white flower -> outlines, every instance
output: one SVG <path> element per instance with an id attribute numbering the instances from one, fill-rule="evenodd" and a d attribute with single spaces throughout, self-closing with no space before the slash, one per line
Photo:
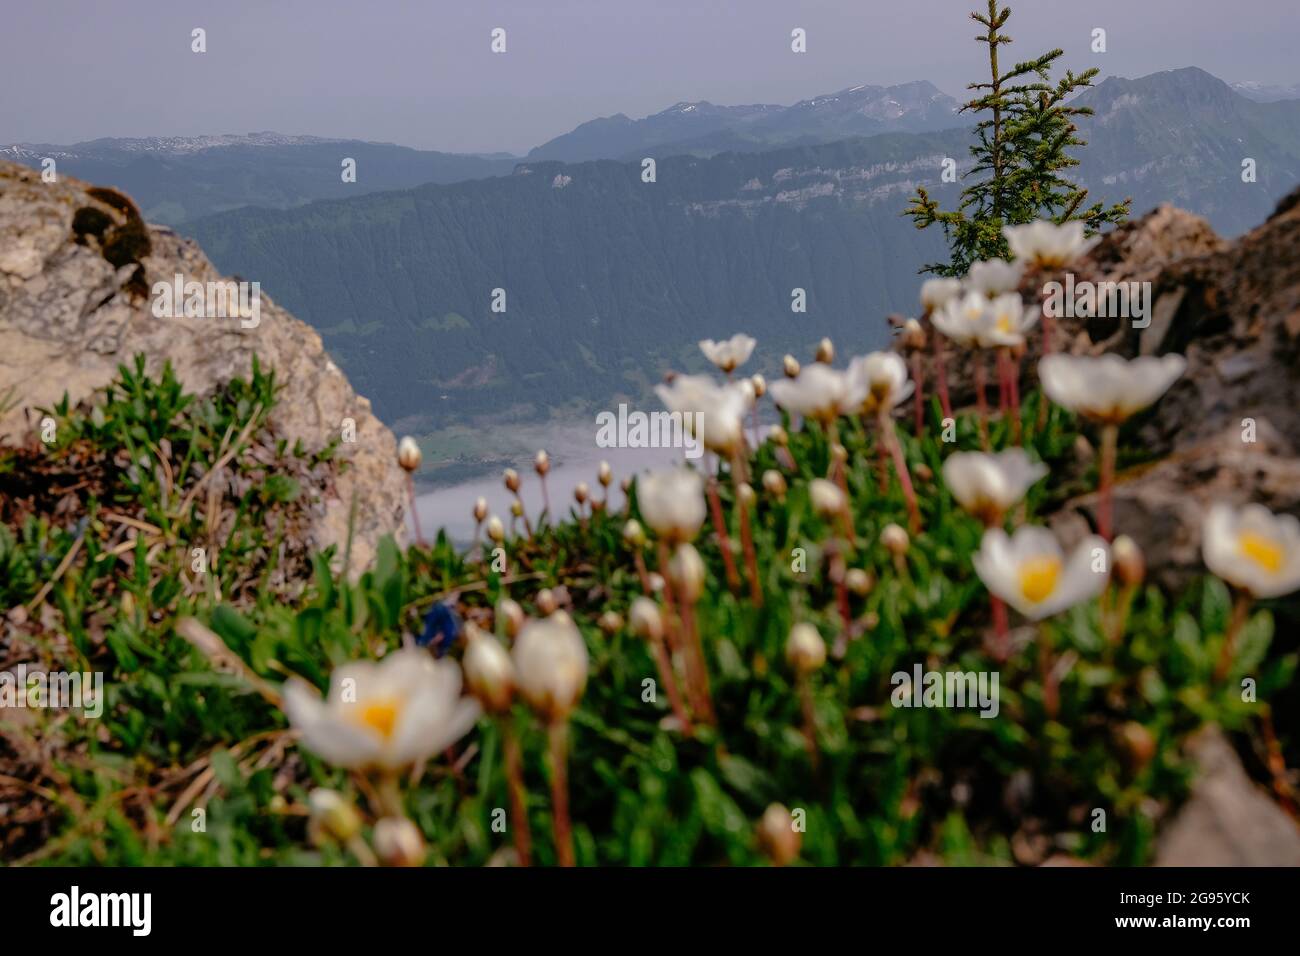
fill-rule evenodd
<path id="1" fill-rule="evenodd" d="M 1054 354 L 1041 359 L 1038 369 L 1044 391 L 1053 402 L 1088 418 L 1106 423 L 1118 424 L 1158 400 L 1182 374 L 1186 366 L 1185 357 L 1176 354 L 1127 360 L 1115 354 L 1107 354 L 1095 357 Z"/>
<path id="2" fill-rule="evenodd" d="M 1262 505 L 1249 504 L 1239 509 L 1219 502 L 1211 507 L 1203 526 L 1203 557 L 1206 565 L 1215 575 L 1258 598 L 1278 597 L 1300 589 L 1300 520 L 1290 514 L 1275 515 Z"/>
<path id="3" fill-rule="evenodd" d="M 969 292 L 975 292 L 991 299 L 1018 289 L 1024 269 L 1023 263 L 1009 263 L 1000 259 L 973 262 L 965 279 L 964 287 Z"/>
<path id="4" fill-rule="evenodd" d="M 850 364 L 848 374 L 855 393 L 865 393 L 871 409 L 890 409 L 907 399 L 913 392 L 914 386 L 909 377 L 906 363 L 902 357 L 892 352 L 875 352 L 853 359 Z"/>
<path id="5" fill-rule="evenodd" d="M 724 372 L 729 373 L 749 359 L 756 344 L 756 339 L 742 333 L 738 333 L 727 340 L 719 342 L 709 339 L 699 342 L 699 346 L 708 360 Z"/>
<path id="6" fill-rule="evenodd" d="M 1022 448 L 1011 448 L 995 454 L 979 452 L 957 452 L 948 457 L 943 464 L 943 478 L 950 491 L 963 509 L 987 522 L 999 520 L 1003 514 L 1021 500 L 1029 488 L 1048 473 L 1048 467 L 1032 460 Z"/>
<path id="7" fill-rule="evenodd" d="M 979 344 L 979 331 L 990 302 L 983 294 L 973 292 L 951 300 L 944 307 L 932 314 L 931 319 L 933 326 L 946 337 L 962 347 L 973 347 Z"/>
<path id="8" fill-rule="evenodd" d="M 642 517 L 656 533 L 671 540 L 691 540 L 696 536 L 706 517 L 706 508 L 702 477 L 697 473 L 685 468 L 675 468 L 646 474 L 637 480 L 637 502 Z"/>
<path id="9" fill-rule="evenodd" d="M 469 731 L 479 716 L 480 706 L 473 698 L 461 697 L 461 668 L 451 660 L 434 660 L 426 651 L 411 648 L 395 651 L 379 662 L 355 661 L 333 670 L 329 694 L 324 700 L 304 681 L 292 678 L 284 687 L 284 709 L 293 727 L 301 732 L 303 745 L 334 765 L 351 769 L 368 768 L 398 770 L 442 751 Z"/>
<path id="10" fill-rule="evenodd" d="M 1038 526 L 1021 526 L 1011 538 L 1000 528 L 989 529 L 984 534 L 979 552 L 973 558 L 975 570 L 989 591 L 1030 619 L 1037 621 L 1095 597 L 1105 588 L 1108 580 L 1107 572 L 1094 570 L 1095 561 L 1103 568 L 1109 565 L 1108 545 L 1100 536 L 1088 536 L 1067 559 L 1055 537 L 1048 529 Z"/>
<path id="11" fill-rule="evenodd" d="M 532 708 L 546 720 L 564 719 L 581 698 L 588 676 L 588 656 L 586 646 L 580 632 L 566 612 L 558 611 L 543 619 L 528 621 L 514 643 L 513 658 L 519 691 Z"/>
<path id="12" fill-rule="evenodd" d="M 976 325 L 976 337 L 980 345 L 986 348 L 1013 347 L 1025 343 L 1025 334 L 1038 320 L 1042 310 L 1035 305 L 1027 305 L 1018 293 L 1008 293 L 992 300 Z"/>
<path id="13" fill-rule="evenodd" d="M 920 301 L 927 312 L 934 312 L 943 308 L 951 301 L 959 297 L 962 292 L 962 284 L 960 279 L 954 278 L 933 278 L 925 281 L 922 285 L 920 293 Z"/>
<path id="14" fill-rule="evenodd" d="M 1091 245 L 1084 235 L 1084 223 L 1074 220 L 1058 225 L 1049 221 L 1040 220 L 1029 224 L 1003 227 L 1003 233 L 1015 258 L 1046 268 L 1059 268 L 1072 261 Z"/>
<path id="15" fill-rule="evenodd" d="M 775 402 L 789 411 L 827 423 L 841 414 L 856 410 L 868 396 L 864 380 L 851 380 L 850 375 L 819 362 L 802 369 L 796 378 L 772 383 L 770 392 Z"/>
<path id="16" fill-rule="evenodd" d="M 730 458 L 742 450 L 744 438 L 744 415 L 754 403 L 754 389 L 748 378 L 733 384 L 720 384 L 705 375 L 678 375 L 668 384 L 655 386 L 655 393 L 670 411 L 691 415 L 687 424 L 699 420 L 698 437 L 711 451 Z"/>

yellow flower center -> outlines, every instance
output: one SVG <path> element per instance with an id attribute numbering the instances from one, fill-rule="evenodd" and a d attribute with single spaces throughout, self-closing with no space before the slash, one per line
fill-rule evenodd
<path id="1" fill-rule="evenodd" d="M 1041 603 L 1055 591 L 1061 567 L 1061 561 L 1054 557 L 1036 557 L 1025 561 L 1021 566 L 1019 572 L 1019 581 L 1021 592 L 1026 599 L 1034 603 Z"/>
<path id="2" fill-rule="evenodd" d="M 1271 574 L 1275 574 L 1280 571 L 1283 563 L 1283 550 L 1280 545 L 1269 537 L 1253 532 L 1244 532 L 1239 536 L 1238 545 L 1241 553 Z"/>
<path id="3" fill-rule="evenodd" d="M 1002 333 L 1006 334 L 1011 332 L 1011 321 L 1009 316 L 1005 314 L 1000 314 L 996 322 L 997 330 Z"/>
<path id="4" fill-rule="evenodd" d="M 400 711 L 400 706 L 397 701 L 390 699 L 381 699 L 364 704 L 360 712 L 359 717 L 362 724 L 375 732 L 384 739 L 390 738 L 393 734 Z"/>

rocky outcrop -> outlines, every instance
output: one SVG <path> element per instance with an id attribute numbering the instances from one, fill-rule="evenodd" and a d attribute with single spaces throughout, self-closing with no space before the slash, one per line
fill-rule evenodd
<path id="1" fill-rule="evenodd" d="M 155 316 L 153 283 L 233 281 L 220 275 L 196 245 L 167 228 L 145 225 L 128 197 L 62 176 L 54 183 L 43 182 L 39 171 L 0 161 L 0 436 L 21 439 L 39 418 L 35 409 L 50 406 L 66 395 L 76 403 L 110 382 L 118 366 L 143 353 L 153 373 L 169 360 L 187 389 L 202 394 L 237 376 L 248 376 L 254 355 L 285 385 L 271 422 L 278 434 L 313 451 L 343 437 L 347 420 L 355 424 L 355 441 L 341 441 L 338 454 L 347 461 L 311 530 L 311 546 L 344 545 L 355 496 L 352 572 L 368 564 L 379 536 L 404 533 L 405 483 L 396 463 L 395 439 L 327 355 L 316 332 L 261 294 L 257 315 L 222 317 Z"/>
<path id="2" fill-rule="evenodd" d="M 1067 329 L 1071 351 L 1155 355 L 1178 351 L 1188 358 L 1187 373 L 1136 428 L 1134 439 L 1160 460 L 1116 477 L 1115 527 L 1136 530 L 1151 567 L 1163 584 L 1174 585 L 1200 566 L 1200 524 L 1209 503 L 1257 501 L 1275 511 L 1300 512 L 1300 193 L 1298 189 L 1260 226 L 1231 244 L 1217 238 L 1205 222 L 1183 211 L 1165 206 L 1111 233 L 1076 267 L 1080 273 L 1103 280 L 1151 282 L 1153 308 L 1150 327 L 1137 330 L 1130 322 L 1112 319 Z M 1091 496 L 1074 503 L 1075 512 L 1090 516 L 1094 501 Z"/>

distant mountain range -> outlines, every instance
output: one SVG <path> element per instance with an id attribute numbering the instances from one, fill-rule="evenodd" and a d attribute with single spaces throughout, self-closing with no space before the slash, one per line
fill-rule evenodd
<path id="1" fill-rule="evenodd" d="M 593 120 L 530 151 L 528 160 L 554 159 L 570 162 L 609 158 L 633 160 L 647 156 L 684 155 L 708 156 L 728 150 L 748 151 L 790 145 L 808 145 L 885 132 L 927 132 L 967 125 L 957 112 L 959 103 L 925 80 L 888 87 L 862 85 L 796 103 L 788 107 L 773 105 L 719 106 L 706 102 L 680 103 L 643 119 L 633 120 L 622 114 Z"/>
<path id="2" fill-rule="evenodd" d="M 44 144 L 17 144 L 0 147 L 0 157 L 38 168 L 46 157 L 54 159 L 60 171 L 86 181 L 119 188 L 136 198 L 148 220 L 173 225 L 205 215 L 246 206 L 289 208 L 318 199 L 338 198 L 429 183 L 449 183 L 510 173 L 518 158 L 421 151 L 398 145 L 263 132 L 241 135 L 96 140 L 67 146 Z M 342 159 L 356 159 L 357 177 L 354 183 L 342 182 Z"/>
<path id="3" fill-rule="evenodd" d="M 341 198 L 432 183 L 450 183 L 509 174 L 523 158 L 507 154 L 454 154 L 380 143 L 261 132 L 240 135 L 102 139 L 67 146 L 23 143 L 0 147 L 0 156 L 38 168 L 44 158 L 55 158 L 59 169 L 82 180 L 117 187 L 134 196 L 149 220 L 173 225 L 242 206 L 289 208 L 314 200 Z M 785 145 L 814 144 L 879 132 L 936 130 L 963 124 L 955 115 L 956 101 L 924 81 L 888 87 L 862 86 L 784 106 L 717 106 L 707 103 L 680 104 L 638 121 L 622 115 L 594 120 L 529 152 L 527 160 L 639 159 L 646 155 L 712 155 L 725 150 L 755 150 Z M 341 163 L 344 156 L 357 160 L 356 183 L 342 182 Z"/>
<path id="4" fill-rule="evenodd" d="M 0 152 L 34 166 L 53 155 L 61 171 L 130 191 L 152 220 L 179 223 L 223 270 L 249 278 L 321 331 L 330 352 L 385 419 L 430 428 L 480 417 L 526 416 L 571 403 L 607 403 L 618 394 L 641 399 L 665 368 L 700 366 L 696 340 L 746 330 L 761 340 L 754 367 L 773 372 L 783 350 L 806 351 L 822 334 L 849 349 L 877 348 L 887 336 L 882 315 L 914 309 L 919 266 L 944 254 L 939 230 L 919 232 L 900 213 L 919 184 L 951 208 L 962 185 L 937 181 L 945 156 L 968 168 L 970 136 L 951 99 L 926 82 L 892 87 L 858 87 L 784 107 L 683 103 L 638 121 L 619 116 L 592 121 L 531 151 L 528 158 L 431 153 L 391 145 L 266 134 L 191 139 L 101 140 L 69 147 L 17 146 Z M 1200 69 L 1190 68 L 1131 79 L 1110 78 L 1078 98 L 1097 112 L 1079 120 L 1086 146 L 1076 173 L 1096 201 L 1134 197 L 1134 214 L 1170 201 L 1200 213 L 1229 236 L 1257 224 L 1300 178 L 1300 100 L 1250 98 Z M 358 183 L 340 182 L 341 157 L 358 159 Z M 640 158 L 657 158 L 657 182 L 642 182 Z M 492 289 L 506 290 L 506 313 L 490 311 Z M 807 313 L 791 312 L 791 292 L 807 293 Z M 1256 182 L 1241 179 L 1246 159 L 1254 160 Z"/>

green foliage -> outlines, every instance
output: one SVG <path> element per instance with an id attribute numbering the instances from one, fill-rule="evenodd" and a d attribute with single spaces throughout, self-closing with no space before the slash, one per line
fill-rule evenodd
<path id="1" fill-rule="evenodd" d="M 121 373 L 94 407 L 58 407 L 60 444 L 37 452 L 48 465 L 117 455 L 134 463 L 82 504 L 84 517 L 33 514 L 0 523 L 0 605 L 34 609 L 14 636 L 51 667 L 104 671 L 108 701 L 102 720 L 72 720 L 40 711 L 26 727 L 0 723 L 0 759 L 7 774 L 39 785 L 25 824 L 10 828 L 0 851 L 8 859 L 55 864 L 355 864 L 355 852 L 306 834 L 307 792 L 325 785 L 374 810 L 365 786 L 295 745 L 280 711 L 251 690 L 250 674 L 273 684 L 294 673 L 324 689 L 334 667 L 384 655 L 417 630 L 433 600 L 456 600 L 462 616 L 486 624 L 497 601 L 508 594 L 531 609 L 541 588 L 565 588 L 591 657 L 591 677 L 571 728 L 571 798 L 578 863 L 661 865 L 761 863 L 754 824 L 772 801 L 806 813 L 801 859 L 812 864 L 900 864 L 931 854 L 953 863 L 1032 862 L 1056 851 L 1102 863 L 1147 863 L 1157 821 L 1185 796 L 1189 775 L 1180 744 L 1207 721 L 1247 731 L 1294 676 L 1295 656 L 1271 651 L 1272 614 L 1258 609 L 1244 631 L 1228 681 L 1212 679 L 1231 608 L 1224 585 L 1210 578 L 1175 596 L 1148 585 L 1135 594 L 1122 640 L 1105 637 L 1102 599 L 1021 633 L 1024 645 L 1000 668 L 1000 716 L 986 721 L 973 711 L 890 707 L 891 675 L 914 668 L 988 671 L 989 600 L 970 567 L 982 530 L 935 480 L 920 483 L 924 528 L 900 565 L 879 544 L 882 527 L 907 517 L 898 482 L 877 486 L 875 438 L 862 421 L 842 421 L 855 540 L 845 557 L 874 578 L 872 589 L 850 597 L 851 632 L 845 632 L 827 570 L 829 526 L 811 510 L 806 481 L 827 472 L 828 441 L 816 426 L 792 431 L 788 496 L 759 495 L 753 522 L 764 607 L 726 589 L 718 543 L 707 533 L 698 542 L 711 583 L 697 609 L 719 722 L 687 737 L 671 727 L 664 688 L 647 704 L 642 681 L 657 674 L 650 650 L 624 627 L 604 631 L 596 621 L 607 609 L 626 613 L 641 587 L 619 513 L 540 517 L 534 538 L 511 538 L 506 575 L 439 537 L 404 552 L 385 540 L 372 569 L 350 582 L 331 569 L 332 554 L 285 554 L 276 535 L 312 499 L 314 457 L 285 456 L 267 470 L 248 449 L 279 447 L 265 435 L 275 384 L 258 371 L 202 402 L 181 392 L 168 368 L 151 379 L 140 362 Z M 437 758 L 402 789 L 403 806 L 428 839 L 432 863 L 484 864 L 510 842 L 491 826 L 494 809 L 507 806 L 500 723 L 486 718 L 457 748 L 458 766 Z M 238 514 L 203 585 L 189 570 L 187 545 L 203 536 L 208 515 L 168 504 L 232 447 L 232 468 L 250 479 L 243 494 L 227 490 L 221 508 Z M 507 720 L 521 740 L 536 863 L 553 864 L 544 733 L 521 704 Z M 1054 408 L 1043 431 L 1032 434 L 1037 395 L 1022 410 L 1030 449 L 1052 467 L 1052 478 L 1028 497 L 1025 520 L 1055 508 L 1070 470 L 1076 425 Z M 813 622 L 831 644 L 843 633 L 845 654 L 814 673 L 809 686 L 818 760 L 810 760 L 798 683 L 783 659 L 786 636 L 797 621 Z M 902 437 L 911 468 L 937 471 L 952 448 L 938 441 L 939 411 L 933 405 L 926 435 Z M 173 631 L 179 617 L 205 619 L 238 664 L 219 666 Z M 161 531 L 123 549 L 105 517 L 110 502 Z M 175 484 L 165 491 L 137 458 L 167 448 Z M 762 445 L 746 465 L 755 473 L 779 467 L 772 445 Z M 1260 704 L 1243 704 L 1235 679 L 1257 676 Z M 977 447 L 977 429 L 963 416 L 956 447 Z M 733 540 L 739 535 L 732 490 L 721 493 Z M 1050 665 L 1061 665 L 1057 705 L 1047 702 Z M 1108 830 L 1092 832 L 1092 808 L 1106 809 Z M 994 423 L 993 442 L 1007 443 L 1010 423 Z M 807 551 L 807 571 L 795 570 L 794 548 Z M 206 811 L 206 829 L 196 833 L 194 809 Z"/>
<path id="2" fill-rule="evenodd" d="M 975 163 L 965 176 L 978 178 L 964 189 L 957 210 L 945 211 L 920 187 L 906 212 L 920 230 L 939 223 L 950 245 L 950 261 L 930 264 L 922 270 L 948 276 L 963 276 L 974 261 L 1009 257 L 1003 227 L 1047 218 L 1059 224 L 1071 220 L 1083 220 L 1089 235 L 1127 218 L 1132 200 L 1107 207 L 1101 202 L 1086 206 L 1087 192 L 1064 174 L 1079 163 L 1067 150 L 1087 144 L 1078 134 L 1077 117 L 1092 115 L 1092 109 L 1072 101 L 1076 93 L 1089 87 L 1099 70 L 1093 68 L 1078 74 L 1068 70 L 1055 84 L 1050 80 L 1051 66 L 1064 52 L 1058 48 L 1002 71 L 999 65 L 999 48 L 1013 41 L 1003 30 L 1011 14 L 1010 6 L 999 9 L 997 0 L 988 0 L 987 13 L 971 12 L 970 17 L 986 29 L 977 40 L 988 47 L 990 80 L 968 85 L 974 96 L 960 110 L 983 115 L 974 128 L 975 144 L 969 148 Z"/>

